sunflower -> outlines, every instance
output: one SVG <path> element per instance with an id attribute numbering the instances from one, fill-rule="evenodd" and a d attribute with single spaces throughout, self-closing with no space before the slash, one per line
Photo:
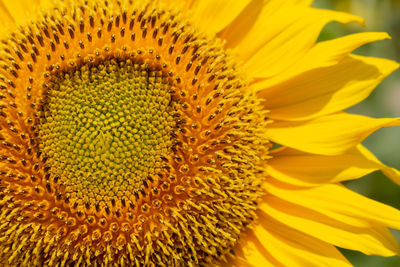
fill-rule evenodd
<path id="1" fill-rule="evenodd" d="M 0 264 L 7 266 L 193 266 L 215 265 L 262 266 L 351 266 L 335 247 L 340 247 L 374 255 L 391 256 L 400 253 L 397 243 L 387 227 L 400 229 L 400 211 L 364 197 L 344 187 L 340 182 L 358 178 L 379 169 L 396 182 L 400 181 L 398 171 L 383 164 L 359 142 L 381 127 L 400 125 L 399 119 L 391 118 L 378 119 L 347 113 L 343 110 L 365 99 L 378 83 L 398 67 L 394 61 L 351 54 L 352 50 L 366 43 L 389 38 L 386 33 L 360 33 L 322 42 L 316 40 L 323 26 L 330 21 L 364 23 L 361 18 L 349 14 L 311 8 L 308 0 L 243 0 L 195 1 L 105 0 L 99 1 L 67 0 L 43 1 L 16 0 L 0 2 L 2 33 L 0 60 L 0 126 Z"/>

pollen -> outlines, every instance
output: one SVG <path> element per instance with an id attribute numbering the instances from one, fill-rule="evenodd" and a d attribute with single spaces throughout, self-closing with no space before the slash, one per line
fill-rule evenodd
<path id="1" fill-rule="evenodd" d="M 231 252 L 241 234 L 256 217 L 257 202 L 262 194 L 261 185 L 270 144 L 264 134 L 269 123 L 267 113 L 249 88 L 247 81 L 229 51 L 224 50 L 222 41 L 202 34 L 178 11 L 151 1 L 105 1 L 90 2 L 75 0 L 44 12 L 40 19 L 22 27 L 1 42 L 0 66 L 0 264 L 16 266 L 81 266 L 87 265 L 108 266 L 192 266 L 218 264 L 234 256 Z"/>

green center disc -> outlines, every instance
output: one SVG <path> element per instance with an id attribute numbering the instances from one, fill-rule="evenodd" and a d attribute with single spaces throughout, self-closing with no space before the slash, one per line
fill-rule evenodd
<path id="1" fill-rule="evenodd" d="M 171 86 L 161 71 L 152 70 L 144 64 L 134 62 L 130 60 L 120 61 L 110 60 L 94 66 L 88 66 L 84 65 L 77 70 L 54 77 L 48 95 L 40 128 L 41 150 L 48 156 L 52 174 L 60 177 L 60 182 L 70 188 L 69 192 L 74 192 L 75 196 L 81 199 L 85 198 L 100 201 L 105 197 L 111 197 L 138 189 L 147 177 L 155 174 L 162 164 L 161 156 L 168 155 L 168 149 L 171 144 L 171 133 L 173 126 L 172 108 L 170 104 L 171 97 L 169 91 Z"/>

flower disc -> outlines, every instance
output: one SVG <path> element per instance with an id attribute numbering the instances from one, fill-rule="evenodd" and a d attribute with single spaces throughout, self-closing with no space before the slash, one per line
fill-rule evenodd
<path id="1" fill-rule="evenodd" d="M 0 260 L 6 264 L 27 266 L 58 265 L 161 265 L 170 266 L 215 264 L 228 257 L 239 236 L 256 215 L 257 202 L 262 194 L 263 169 L 269 145 L 263 134 L 268 123 L 266 113 L 253 93 L 247 90 L 247 82 L 219 40 L 202 35 L 179 12 L 152 1 L 143 1 L 139 3 L 104 1 L 97 3 L 76 0 L 45 13 L 42 19 L 22 28 L 2 42 L 1 67 L 1 157 L 0 204 L 1 210 L 0 241 Z"/>
<path id="2" fill-rule="evenodd" d="M 162 158 L 168 158 L 168 151 L 171 147 L 171 134 L 176 130 L 170 93 L 173 89 L 161 71 L 152 70 L 144 64 L 136 64 L 129 59 L 118 62 L 108 60 L 89 67 L 85 65 L 71 73 L 64 73 L 62 77 L 54 76 L 47 92 L 42 121 L 39 125 L 40 150 L 47 156 L 52 175 L 58 177 L 59 183 L 67 187 L 66 191 L 73 192 L 73 197 L 79 199 L 78 204 L 88 203 L 102 207 L 112 198 L 120 199 L 124 196 L 130 198 L 140 189 L 146 180 L 162 170 Z"/>

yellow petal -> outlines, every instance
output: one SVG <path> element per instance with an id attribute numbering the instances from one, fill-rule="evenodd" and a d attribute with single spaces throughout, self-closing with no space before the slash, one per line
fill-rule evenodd
<path id="1" fill-rule="evenodd" d="M 385 166 L 376 159 L 374 160 L 366 156 L 365 148 L 360 145 L 351 149 L 340 155 L 331 156 L 311 154 L 288 148 L 272 154 L 272 158 L 268 160 L 268 165 L 265 170 L 269 175 L 283 182 L 300 186 L 316 186 L 328 183 L 334 183 L 347 180 L 357 179 L 374 171 L 390 169 L 389 167 Z"/>
<path id="2" fill-rule="evenodd" d="M 321 240 L 340 247 L 360 251 L 368 255 L 394 256 L 399 250 L 396 240 L 387 228 L 383 227 L 373 227 L 363 228 L 351 226 L 337 220 L 333 219 L 306 207 L 287 202 L 271 195 L 266 195 L 258 208 L 278 221 L 286 225 Z"/>
<path id="3" fill-rule="evenodd" d="M 46 8 L 51 7 L 55 5 L 56 5 L 54 1 L 55 0 L 35 0 L 40 2 L 40 7 L 42 8 Z M 26 0 L 24 1 L 28 1 L 30 0 Z"/>
<path id="4" fill-rule="evenodd" d="M 240 58 L 245 61 L 245 67 L 247 71 L 255 77 L 270 77 L 280 73 L 302 58 L 307 51 L 313 46 L 323 26 L 330 21 L 338 21 L 343 23 L 347 23 L 353 21 L 364 22 L 361 18 L 349 14 L 325 10 L 320 10 L 302 6 L 285 6 L 272 11 L 266 6 L 260 15 L 258 20 L 243 40 L 238 45 L 235 50 Z"/>
<path id="5" fill-rule="evenodd" d="M 290 71 L 298 69 L 299 73 L 318 67 L 322 67 L 331 66 L 338 63 L 346 56 L 355 49 L 367 43 L 390 38 L 390 37 L 387 33 L 379 32 L 363 32 L 349 35 L 331 40 L 320 42 L 315 44 L 307 53 L 303 59 L 298 62 L 292 67 Z"/>
<path id="6" fill-rule="evenodd" d="M 400 229 L 400 211 L 396 209 L 376 201 L 367 198 L 348 189 L 340 184 L 330 184 L 316 187 L 306 188 L 300 188 L 283 184 L 273 179 L 269 179 L 264 185 L 266 192 L 286 201 L 308 208 L 319 213 L 323 214 L 332 219 L 340 221 L 346 224 L 358 227 L 390 227 L 396 229 Z"/>
<path id="7" fill-rule="evenodd" d="M 274 258 L 255 236 L 253 232 L 247 231 L 246 233 L 242 233 L 239 243 L 234 250 L 236 255 L 235 266 L 245 267 L 249 266 L 253 267 L 257 267 L 261 266 L 270 267 L 268 266 L 274 267 L 283 266 L 279 261 Z"/>
<path id="8" fill-rule="evenodd" d="M 377 119 L 359 115 L 344 113 L 337 113 L 306 121 L 300 122 L 290 122 L 280 121 L 272 123 L 267 132 L 268 137 L 273 141 L 279 144 L 310 153 L 325 155 L 336 155 L 341 154 L 357 145 L 370 134 L 381 127 L 399 125 L 399 119 L 387 118 Z"/>
<path id="9" fill-rule="evenodd" d="M 4 3 L 4 2 L 0 0 L 0 38 L 3 38 L 7 32 L 8 29 L 13 29 L 14 26 L 15 28 L 15 21 L 12 14 L 9 11 L 7 7 Z"/>
<path id="10" fill-rule="evenodd" d="M 25 10 L 22 5 L 21 1 L 17 0 L 11 1 L 7 1 L 1 0 L 2 2 L 2 4 L 7 10 L 12 17 L 15 22 L 22 21 L 25 19 L 26 15 Z"/>
<path id="11" fill-rule="evenodd" d="M 378 165 L 380 170 L 389 178 L 394 182 L 399 185 L 400 185 L 400 171 L 397 171 L 399 170 L 387 166 L 380 161 L 367 149 L 361 145 L 358 146 L 359 150 L 366 159 L 372 162 L 374 162 Z"/>
<path id="12" fill-rule="evenodd" d="M 287 80 L 291 79 L 295 76 L 313 69 L 331 66 L 337 64 L 350 54 L 355 49 L 367 43 L 390 38 L 390 37 L 387 33 L 373 32 L 365 32 L 363 33 L 358 33 L 349 35 L 331 40 L 316 43 L 302 58 L 286 70 L 281 74 L 269 79 L 263 79 L 262 82 L 258 82 L 254 85 L 255 91 L 259 92 L 266 91 L 266 95 L 281 83 Z"/>
<path id="13" fill-rule="evenodd" d="M 219 32 L 217 36 L 222 39 L 226 40 L 225 48 L 232 48 L 236 46 L 244 38 L 248 31 L 252 28 L 264 9 L 266 2 L 263 0 L 252 0 L 242 11 L 223 31 Z"/>
<path id="14" fill-rule="evenodd" d="M 276 6 L 289 5 L 300 5 L 309 6 L 312 2 L 314 0 L 269 0 L 268 3 L 270 5 L 276 7 Z"/>
<path id="15" fill-rule="evenodd" d="M 178 0 L 162 0 L 170 7 L 175 8 L 179 8 L 184 11 L 189 9 L 192 8 L 193 4 L 195 0 L 184 0 L 186 1 Z"/>
<path id="16" fill-rule="evenodd" d="M 6 8 L 13 18 L 16 23 L 21 22 L 26 20 L 32 12 L 36 9 L 40 2 L 39 0 L 30 0 L 32 1 L 24 0 L 11 0 L 13 1 L 5 0 L 0 0 L 2 3 L 1 7 L 2 6 Z"/>
<path id="17" fill-rule="evenodd" d="M 233 22 L 228 25 L 223 31 L 218 34 L 219 37 L 226 40 L 226 48 L 232 48 L 238 45 L 245 37 L 248 32 L 254 27 L 256 22 L 264 19 L 275 11 L 278 10 L 284 6 L 302 5 L 305 6 L 310 5 L 312 1 L 310 0 L 274 0 L 270 1 L 260 0 L 252 0 Z"/>
<path id="18" fill-rule="evenodd" d="M 266 89 L 259 92 L 259 96 L 266 99 L 265 106 L 271 111 L 270 116 L 272 119 L 283 120 L 304 120 L 309 119 L 343 110 L 358 103 L 367 97 L 380 82 L 391 73 L 398 68 L 399 64 L 393 61 L 387 59 L 350 55 L 339 63 L 329 67 L 319 68 L 300 74 L 293 78 Z"/>
<path id="19" fill-rule="evenodd" d="M 352 266 L 340 253 L 335 247 L 325 242 L 319 240 L 313 237 L 286 226 L 273 219 L 265 213 L 260 210 L 258 219 L 259 223 L 254 226 L 253 231 L 258 240 L 270 253 L 281 262 L 283 266 L 299 267 L 310 266 Z"/>
<path id="20" fill-rule="evenodd" d="M 16 26 L 23 23 L 32 18 L 32 16 L 41 5 L 41 2 L 46 1 L 51 1 L 49 0 L 14 0 L 10 1 L 6 0 L 0 0 L 0 38 L 2 38 L 11 31 L 15 30 Z"/>
<path id="21" fill-rule="evenodd" d="M 201 0 L 194 3 L 192 7 L 193 13 L 192 19 L 195 25 L 199 27 L 203 31 L 212 35 L 216 34 L 223 29 L 236 18 L 245 7 L 249 4 L 251 0 L 243 0 L 239 1 L 235 0 Z"/>
<path id="22" fill-rule="evenodd" d="M 284 1 L 276 0 L 274 1 L 287 2 L 294 4 L 307 5 L 307 6 L 312 5 L 310 4 L 314 1 L 312 0 L 288 0 Z"/>

